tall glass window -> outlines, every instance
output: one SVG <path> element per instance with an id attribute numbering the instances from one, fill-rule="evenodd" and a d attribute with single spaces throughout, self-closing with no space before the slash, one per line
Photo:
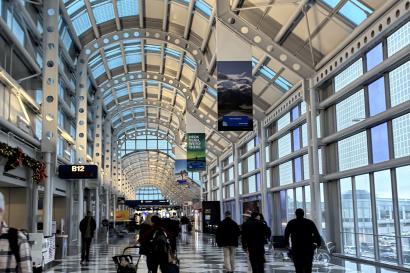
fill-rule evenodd
<path id="1" fill-rule="evenodd" d="M 384 171 L 374 173 L 375 196 L 376 202 L 376 215 L 377 219 L 378 239 L 380 256 L 380 260 L 388 262 L 397 262 L 397 258 L 395 226 L 394 218 L 393 213 L 393 206 L 392 191 L 390 173 L 389 169 Z"/>
<path id="2" fill-rule="evenodd" d="M 367 71 L 369 71 L 379 64 L 383 61 L 383 48 L 382 43 L 380 43 L 368 52 L 367 51 L 366 57 Z"/>
<path id="3" fill-rule="evenodd" d="M 338 144 L 338 152 L 339 170 L 342 171 L 363 166 L 368 165 L 367 135 L 366 130 L 360 133 L 339 141 Z"/>
<path id="4" fill-rule="evenodd" d="M 292 149 L 291 148 L 291 135 L 290 133 L 278 139 L 278 157 L 280 158 L 287 155 L 291 153 Z"/>
<path id="5" fill-rule="evenodd" d="M 345 254 L 352 255 L 356 255 L 356 243 L 354 229 L 354 215 L 353 202 L 352 185 L 351 178 L 345 178 L 340 180 L 341 203 L 342 217 L 343 239 L 343 249 Z"/>
<path id="6" fill-rule="evenodd" d="M 292 133 L 293 137 L 293 151 L 297 151 L 297 150 L 301 149 L 300 136 L 300 128 L 295 128 L 297 129 L 294 129 Z"/>
<path id="7" fill-rule="evenodd" d="M 360 249 L 360 256 L 365 257 L 374 258 L 373 228 L 372 215 L 372 207 L 370 187 L 369 177 L 368 173 L 363 175 L 357 176 L 355 178 L 355 185 L 356 189 L 355 192 L 356 203 L 357 223 L 358 241 Z"/>
<path id="8" fill-rule="evenodd" d="M 309 158 L 308 154 L 304 154 L 306 155 L 303 155 L 303 171 L 304 177 L 303 179 L 305 180 L 310 179 L 309 168 Z"/>
<path id="9" fill-rule="evenodd" d="M 403 261 L 405 265 L 410 265 L 410 203 L 410 189 L 409 185 L 410 169 L 410 165 L 402 167 L 396 169 L 396 174 L 398 193 L 398 204 L 400 224 L 401 237 L 402 249 Z"/>
<path id="10" fill-rule="evenodd" d="M 410 22 L 408 22 L 387 38 L 387 44 L 388 54 L 389 58 L 391 56 L 409 44 L 410 44 Z"/>
<path id="11" fill-rule="evenodd" d="M 284 185 L 292 183 L 293 179 L 292 170 L 292 161 L 289 161 L 279 165 L 279 175 L 280 185 Z"/>
<path id="12" fill-rule="evenodd" d="M 395 119 L 394 118 L 392 122 L 393 132 L 393 138 L 394 152 L 395 158 L 398 158 L 410 155 L 410 113 L 405 115 L 404 115 Z"/>
<path id="13" fill-rule="evenodd" d="M 282 129 L 290 123 L 290 114 L 289 112 L 287 113 L 279 119 L 278 118 L 277 125 L 277 131 L 281 130 Z"/>
<path id="14" fill-rule="evenodd" d="M 385 93 L 384 78 L 382 77 L 369 85 L 368 87 L 369 101 L 369 106 L 370 116 L 374 116 L 386 110 L 386 98 Z"/>
<path id="15" fill-rule="evenodd" d="M 409 61 L 394 70 L 390 72 L 389 76 L 390 92 L 391 102 L 391 106 L 393 107 L 402 103 L 406 101 L 410 100 L 410 85 L 408 84 L 410 81 L 410 61 Z"/>
<path id="16" fill-rule="evenodd" d="M 302 161 L 300 157 L 298 158 L 296 158 L 293 160 L 294 164 L 294 181 L 297 182 L 298 182 L 302 181 Z"/>
<path id="17" fill-rule="evenodd" d="M 301 128 L 302 136 L 302 147 L 306 147 L 308 144 L 308 134 L 307 130 L 308 130 L 306 122 L 305 124 L 303 124 Z"/>
<path id="18" fill-rule="evenodd" d="M 380 162 L 389 160 L 389 153 L 388 134 L 387 123 L 384 123 L 372 128 L 371 129 L 372 147 L 373 163 L 378 163 Z"/>
<path id="19" fill-rule="evenodd" d="M 295 202 L 294 193 L 293 189 L 291 189 L 286 191 L 287 195 L 286 205 L 287 209 L 287 220 L 292 219 L 294 218 L 295 208 Z"/>
<path id="20" fill-rule="evenodd" d="M 365 104 L 364 91 L 360 90 L 346 99 L 336 105 L 336 110 L 337 130 L 339 131 L 344 129 L 354 124 L 362 119 L 366 118 L 365 108 Z"/>
<path id="21" fill-rule="evenodd" d="M 348 67 L 343 71 L 335 77 L 335 92 L 337 92 L 343 88 L 363 74 L 363 66 L 362 59 L 360 59 Z"/>

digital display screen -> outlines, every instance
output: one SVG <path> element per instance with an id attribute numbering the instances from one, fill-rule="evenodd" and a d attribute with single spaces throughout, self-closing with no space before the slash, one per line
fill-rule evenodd
<path id="1" fill-rule="evenodd" d="M 96 165 L 59 165 L 58 172 L 58 174 L 59 178 L 64 179 L 97 179 L 98 177 L 98 166 Z"/>

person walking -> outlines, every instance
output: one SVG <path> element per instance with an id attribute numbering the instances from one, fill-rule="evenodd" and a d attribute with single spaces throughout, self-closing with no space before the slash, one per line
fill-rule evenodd
<path id="1" fill-rule="evenodd" d="M 90 211 L 88 211 L 86 216 L 85 216 L 83 220 L 81 220 L 79 228 L 81 233 L 81 260 L 80 264 L 83 265 L 88 265 L 89 261 L 89 256 L 92 239 L 93 239 L 95 230 L 96 230 L 96 223 Z"/>
<path id="2" fill-rule="evenodd" d="M 148 272 L 151 273 L 158 273 L 158 266 L 161 270 L 161 272 L 167 272 L 167 268 L 169 263 L 169 255 L 173 252 L 171 248 L 170 239 L 170 235 L 168 231 L 163 227 L 161 222 L 161 218 L 155 215 L 151 217 L 152 226 L 149 231 L 146 232 L 140 236 L 140 240 L 141 244 L 147 246 L 147 252 L 146 252 Z"/>
<path id="3" fill-rule="evenodd" d="M 27 237 L 21 232 L 16 229 L 8 227 L 4 220 L 5 204 L 4 194 L 0 193 L 0 233 L 1 231 L 0 240 L 0 247 L 1 251 L 0 258 L 0 272 L 21 273 L 32 273 L 32 262 L 31 251 L 29 243 Z"/>
<path id="4" fill-rule="evenodd" d="M 253 273 L 263 273 L 264 269 L 265 257 L 264 258 L 265 250 L 264 246 L 266 241 L 266 226 L 257 218 L 261 215 L 257 212 L 252 212 L 250 217 L 242 226 L 242 246 L 244 250 L 248 254 Z"/>
<path id="5" fill-rule="evenodd" d="M 238 225 L 231 217 L 231 212 L 226 210 L 224 220 L 219 224 L 216 233 L 216 242 L 219 247 L 223 247 L 224 259 L 224 266 L 227 273 L 233 273 L 234 271 L 235 252 L 238 245 L 238 239 L 240 235 L 240 230 Z"/>
<path id="6" fill-rule="evenodd" d="M 321 237 L 316 226 L 313 221 L 308 219 L 304 218 L 304 213 L 303 209 L 299 208 L 295 211 L 296 219 L 290 220 L 287 225 L 285 231 L 285 243 L 289 246 L 289 236 L 292 244 L 291 247 L 291 254 L 294 264 L 297 273 L 311 273 L 315 248 L 320 247 L 321 243 Z"/>
<path id="7" fill-rule="evenodd" d="M 263 214 L 261 213 L 260 213 L 258 218 L 257 219 L 261 221 L 264 224 L 265 228 L 266 239 L 265 242 L 267 244 L 270 242 L 271 238 L 271 233 L 272 233 L 270 228 L 268 224 L 264 218 Z"/>

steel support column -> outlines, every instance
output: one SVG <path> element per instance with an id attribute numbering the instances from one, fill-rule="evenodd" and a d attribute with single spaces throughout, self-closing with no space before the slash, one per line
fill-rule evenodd
<path id="1" fill-rule="evenodd" d="M 240 184 L 239 177 L 239 160 L 240 156 L 238 147 L 236 143 L 232 143 L 232 150 L 234 162 L 234 188 L 235 204 L 235 208 L 236 222 L 239 223 L 241 222 L 241 214 L 239 190 L 239 182 Z"/>
<path id="2" fill-rule="evenodd" d="M 43 3 L 43 26 L 44 30 L 43 41 L 44 52 L 43 65 L 43 80 L 42 84 L 43 88 L 42 119 L 42 130 L 41 151 L 44 152 L 44 159 L 46 163 L 47 177 L 44 184 L 45 190 L 44 189 L 43 232 L 45 236 L 52 236 L 52 218 L 53 196 L 53 182 L 54 170 L 56 162 L 56 146 L 58 135 L 57 126 L 58 104 L 58 99 L 55 92 L 58 88 L 58 81 L 59 37 L 58 28 L 57 28 L 59 16 L 59 1 L 45 0 Z"/>
<path id="3" fill-rule="evenodd" d="M 309 94 L 310 99 L 309 104 L 310 125 L 308 130 L 310 133 L 309 143 L 311 154 L 309 157 L 311 163 L 310 172 L 311 203 L 311 211 L 312 219 L 316 224 L 320 233 L 322 229 L 322 219 L 320 192 L 320 184 L 319 161 L 317 131 L 317 104 L 316 89 L 310 87 L 313 83 L 311 80 L 309 83 L 305 82 L 303 83 L 303 87 L 305 90 L 305 94 Z M 307 91 L 306 88 L 310 88 Z"/>
<path id="4" fill-rule="evenodd" d="M 259 139 L 259 146 L 260 164 L 259 169 L 260 167 L 260 176 L 261 182 L 260 180 L 261 190 L 260 188 L 261 196 L 261 203 L 262 209 L 261 211 L 263 214 L 267 223 L 270 225 L 271 221 L 271 216 L 269 213 L 268 205 L 269 207 L 267 195 L 268 194 L 267 189 L 267 183 L 266 160 L 265 148 L 266 142 L 266 135 L 265 135 L 263 126 L 261 121 L 257 121 L 257 127 L 258 131 L 257 132 Z"/>
<path id="5" fill-rule="evenodd" d="M 224 213 L 223 206 L 224 205 L 223 198 L 224 200 L 223 194 L 224 186 L 223 171 L 223 167 L 222 163 L 221 158 L 219 155 L 217 158 L 218 173 L 219 179 L 219 187 L 220 195 L 219 193 L 220 199 L 220 210 L 221 220 L 224 218 L 223 213 Z"/>

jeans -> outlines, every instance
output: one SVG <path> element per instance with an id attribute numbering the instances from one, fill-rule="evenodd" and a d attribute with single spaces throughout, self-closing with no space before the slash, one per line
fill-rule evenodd
<path id="1" fill-rule="evenodd" d="M 82 237 L 81 248 L 81 261 L 87 261 L 88 263 L 89 259 L 90 248 L 91 246 L 92 238 L 88 238 Z"/>
<path id="2" fill-rule="evenodd" d="M 235 255 L 236 247 L 232 246 L 225 246 L 227 247 L 223 247 L 224 258 L 224 262 L 225 270 L 229 272 L 233 272 L 234 271 L 234 267 Z"/>

